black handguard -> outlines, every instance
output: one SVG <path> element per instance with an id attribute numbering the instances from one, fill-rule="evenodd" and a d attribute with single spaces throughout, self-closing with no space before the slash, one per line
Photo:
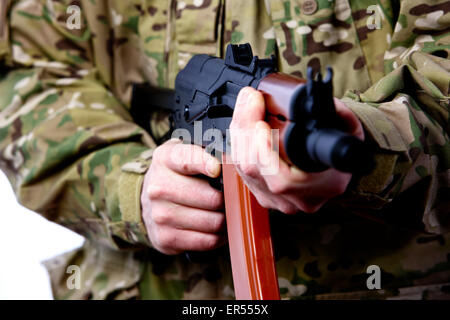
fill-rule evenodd
<path id="1" fill-rule="evenodd" d="M 261 81 L 270 74 L 277 72 L 275 56 L 268 59 L 260 59 L 253 55 L 249 44 L 228 46 L 225 60 L 203 54 L 194 56 L 176 77 L 175 90 L 159 89 L 146 85 L 139 84 L 134 86 L 131 113 L 136 122 L 151 132 L 148 120 L 150 111 L 160 108 L 171 110 L 172 137 L 186 139 L 186 134 L 180 134 L 179 129 L 185 129 L 190 135 L 191 142 L 213 150 L 216 154 L 222 152 L 230 152 L 227 131 L 231 122 L 237 97 L 241 89 L 247 86 L 257 89 Z M 288 128 L 283 141 L 288 159 L 300 169 L 309 172 L 319 172 L 332 167 L 343 172 L 364 173 L 373 169 L 374 165 L 372 153 L 369 147 L 359 139 L 342 131 L 341 121 L 337 118 L 332 91 L 332 70 L 328 67 L 328 74 L 323 82 L 320 73 L 315 80 L 311 69 L 308 70 L 308 77 L 306 85 L 298 86 L 289 104 L 292 125 Z M 211 129 L 217 129 L 221 134 L 221 141 L 211 141 L 218 138 L 204 133 Z"/>

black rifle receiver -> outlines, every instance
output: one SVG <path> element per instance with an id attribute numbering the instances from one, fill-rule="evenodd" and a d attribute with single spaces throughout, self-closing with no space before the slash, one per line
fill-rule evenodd
<path id="1" fill-rule="evenodd" d="M 183 70 L 177 75 L 175 83 L 175 106 L 172 118 L 174 129 L 186 129 L 190 132 L 192 137 L 198 137 L 200 133 L 194 134 L 194 122 L 200 121 L 202 126 L 202 137 L 205 130 L 216 129 L 222 133 L 223 147 L 214 150 L 222 152 L 227 150 L 227 131 L 231 122 L 234 108 L 240 90 L 247 86 L 257 88 L 261 79 L 271 73 L 276 72 L 276 61 L 274 56 L 270 59 L 261 59 L 253 56 L 250 45 L 230 46 L 226 52 L 225 60 L 203 54 L 194 56 Z M 203 140 L 198 143 L 206 147 L 212 142 Z"/>
<path id="2" fill-rule="evenodd" d="M 242 45 L 228 45 L 225 60 L 203 54 L 194 56 L 176 77 L 175 90 L 159 89 L 146 85 L 139 84 L 134 86 L 131 113 L 136 122 L 150 131 L 148 122 L 150 109 L 159 108 L 171 110 L 171 129 L 186 129 L 195 140 L 190 142 L 206 147 L 211 146 L 211 141 L 205 141 L 203 137 L 206 130 L 217 129 L 222 133 L 223 147 L 215 146 L 215 152 L 227 151 L 227 131 L 231 122 L 236 99 L 241 89 L 248 86 L 258 89 L 261 83 L 267 76 L 277 73 L 276 59 L 273 55 L 270 59 L 260 59 L 252 54 L 252 50 L 249 44 Z M 282 143 L 289 162 L 308 172 L 318 172 L 332 167 L 344 172 L 369 172 L 374 166 L 372 153 L 365 143 L 341 130 L 340 120 L 336 114 L 332 91 L 332 70 L 328 67 L 328 73 L 323 82 L 320 72 L 314 80 L 312 69 L 308 68 L 308 80 L 297 86 L 290 96 L 287 119 L 289 123 L 285 132 Z M 194 132 L 200 128 L 194 124 L 201 124 L 201 132 Z M 275 113 L 267 116 L 277 116 Z M 178 137 L 175 130 L 174 137 Z"/>

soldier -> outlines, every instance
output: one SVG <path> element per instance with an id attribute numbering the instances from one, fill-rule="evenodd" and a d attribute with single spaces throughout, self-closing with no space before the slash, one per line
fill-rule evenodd
<path id="1" fill-rule="evenodd" d="M 238 169 L 263 206 L 282 211 L 272 213 L 272 225 L 282 298 L 421 298 L 436 299 L 449 297 L 450 279 L 450 192 L 449 94 L 450 86 L 450 0 L 375 1 L 319 0 L 193 0 L 177 1 L 129 0 L 87 1 L 1 0 L 0 45 L 2 76 L 0 83 L 0 166 L 10 180 L 21 204 L 87 237 L 83 248 L 46 262 L 56 299 L 194 299 L 211 298 L 226 299 L 234 297 L 229 261 L 224 245 L 222 195 L 202 180 L 192 176 L 200 173 L 214 178 L 220 174 L 220 164 L 212 158 L 200 165 L 174 165 L 168 156 L 176 142 L 171 141 L 158 147 L 155 141 L 168 130 L 167 119 L 161 112 L 152 117 L 153 138 L 134 123 L 129 111 L 132 84 L 146 81 L 162 87 L 173 87 L 176 74 L 195 53 L 223 56 L 226 44 L 249 42 L 260 57 L 277 54 L 280 71 L 303 77 L 308 66 L 318 71 L 331 64 L 335 72 L 334 84 L 337 109 L 349 125 L 349 131 L 376 144 L 376 169 L 370 175 L 352 176 L 329 171 L 314 176 L 281 164 L 280 173 L 270 179 L 259 174 L 259 166 L 248 166 L 244 160 Z M 259 93 L 247 88 L 240 93 L 232 128 L 264 127 L 264 101 Z M 67 266 L 80 265 L 82 284 L 80 290 L 67 287 Z M 374 265 L 381 269 L 380 290 L 369 290 L 367 268 Z M 201 259 L 190 261 L 180 252 L 213 250 Z M 192 156 L 204 156 L 202 149 L 191 147 Z M 263 149 L 265 135 L 254 138 Z"/>

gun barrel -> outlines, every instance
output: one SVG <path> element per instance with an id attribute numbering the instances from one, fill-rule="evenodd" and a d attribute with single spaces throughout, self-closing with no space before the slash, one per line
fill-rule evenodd
<path id="1" fill-rule="evenodd" d="M 279 129 L 279 147 L 280 157 L 287 162 L 296 166 L 304 171 L 313 172 L 321 171 L 331 167 L 344 172 L 360 173 L 370 171 L 373 167 L 372 154 L 366 144 L 357 138 L 346 133 L 339 128 L 339 120 L 336 113 L 332 94 L 327 98 L 320 97 L 318 106 L 314 100 L 309 101 L 311 93 L 308 88 L 308 80 L 302 79 L 282 73 L 271 73 L 261 80 L 257 89 L 263 93 L 266 105 L 266 120 L 273 129 Z M 321 93 L 312 92 L 316 95 Z"/>

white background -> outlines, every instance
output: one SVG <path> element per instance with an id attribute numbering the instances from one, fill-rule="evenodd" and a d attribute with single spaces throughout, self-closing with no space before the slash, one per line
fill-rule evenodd
<path id="1" fill-rule="evenodd" d="M 56 224 L 50 222 L 38 215 L 20 206 L 17 202 L 9 182 L 4 174 L 0 170 L 0 300 L 9 299 L 52 299 L 50 285 L 46 269 L 41 265 L 41 261 L 46 260 L 54 256 L 81 246 L 84 238 Z"/>

